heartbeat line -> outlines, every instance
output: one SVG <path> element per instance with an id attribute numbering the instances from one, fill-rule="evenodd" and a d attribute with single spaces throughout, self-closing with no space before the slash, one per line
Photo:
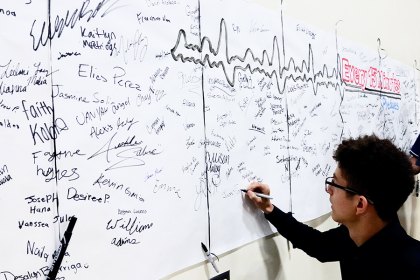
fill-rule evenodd
<path id="1" fill-rule="evenodd" d="M 215 49 L 210 39 L 206 35 L 201 41 L 201 45 L 188 44 L 185 30 L 180 29 L 175 45 L 171 50 L 171 55 L 175 61 L 190 62 L 204 66 L 207 65 L 211 68 L 221 68 L 230 86 L 234 87 L 236 74 L 237 70 L 248 71 L 252 74 L 257 72 L 271 78 L 276 77 L 278 92 L 283 94 L 286 88 L 286 84 L 290 80 L 294 82 L 299 81 L 311 83 L 315 96 L 319 86 L 329 87 L 330 86 L 341 92 L 341 87 L 344 83 L 341 78 L 341 59 L 337 53 L 337 65 L 330 70 L 326 64 L 323 64 L 321 71 L 316 72 L 314 65 L 313 53 L 311 44 L 309 43 L 307 59 L 302 61 L 298 66 L 292 56 L 287 62 L 282 65 L 280 55 L 280 49 L 277 36 L 273 36 L 271 55 L 264 49 L 261 58 L 255 56 L 253 51 L 248 47 L 243 56 L 235 55 L 230 56 L 228 46 L 228 34 L 225 20 L 222 18 L 220 22 L 218 43 Z"/>

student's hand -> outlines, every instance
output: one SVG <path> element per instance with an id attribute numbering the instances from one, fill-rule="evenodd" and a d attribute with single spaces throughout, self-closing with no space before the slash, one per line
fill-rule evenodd
<path id="1" fill-rule="evenodd" d="M 412 156 L 410 157 L 410 161 L 412 165 L 414 172 L 414 174 L 419 174 L 420 172 L 420 166 L 419 166 L 416 164 L 418 160 L 416 157 Z"/>
<path id="2" fill-rule="evenodd" d="M 247 193 L 246 193 L 249 199 L 254 203 L 256 207 L 260 209 L 265 213 L 267 214 L 272 212 L 274 207 L 270 200 L 271 199 L 261 198 L 256 196 L 254 192 L 257 192 L 268 195 L 270 194 L 270 189 L 268 185 L 266 184 L 261 183 L 257 182 L 252 182 L 247 188 Z"/>

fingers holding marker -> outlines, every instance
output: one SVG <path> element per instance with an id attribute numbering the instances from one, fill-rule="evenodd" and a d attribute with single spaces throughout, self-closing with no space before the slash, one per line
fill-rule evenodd
<path id="1" fill-rule="evenodd" d="M 242 189 L 243 193 L 244 191 L 248 197 L 255 205 L 257 207 L 266 213 L 270 213 L 273 209 L 273 206 L 271 202 L 272 197 L 269 195 L 270 191 L 269 186 L 266 184 L 261 183 L 257 182 L 251 182 L 247 189 Z"/>
<path id="2" fill-rule="evenodd" d="M 245 192 L 251 200 L 253 200 L 257 198 L 257 197 L 265 199 L 272 199 L 274 198 L 269 195 L 264 194 L 259 192 L 253 191 L 251 190 L 241 189 L 241 191 Z"/>
<path id="3" fill-rule="evenodd" d="M 247 190 L 252 192 L 255 195 L 252 195 L 252 197 L 256 196 L 262 198 L 271 199 L 273 198 L 269 195 L 270 193 L 270 189 L 268 185 L 263 183 L 257 182 L 251 182 L 247 189 Z M 250 193 L 249 191 L 248 194 Z"/>

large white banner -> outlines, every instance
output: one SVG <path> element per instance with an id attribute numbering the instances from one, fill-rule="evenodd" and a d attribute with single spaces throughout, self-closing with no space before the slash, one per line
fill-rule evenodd
<path id="1" fill-rule="evenodd" d="M 379 50 L 370 50 L 303 22 L 284 17 L 282 11 L 242 1 L 115 0 L 95 1 L 7 1 L 0 5 L 0 132 L 0 219 L 2 226 L 0 279 L 44 279 L 50 272 L 71 217 L 78 218 L 56 279 L 156 279 L 204 260 L 202 241 L 214 254 L 221 254 L 274 232 L 260 212 L 245 200 L 242 191 L 252 181 L 264 181 L 271 186 L 275 204 L 283 210 L 293 212 L 298 219 L 307 221 L 329 212 L 328 196 L 324 190 L 324 179 L 336 169 L 331 154 L 343 138 L 373 133 L 393 140 L 407 151 L 416 134 L 419 82 L 417 67 L 401 65 Z"/>

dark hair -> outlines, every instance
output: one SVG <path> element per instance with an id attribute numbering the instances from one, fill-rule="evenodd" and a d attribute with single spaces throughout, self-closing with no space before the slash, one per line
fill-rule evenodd
<path id="1" fill-rule="evenodd" d="M 409 160 L 408 155 L 398 148 L 389 139 L 381 139 L 374 135 L 366 135 L 354 139 L 352 138 L 342 141 L 335 151 L 333 157 L 337 162 L 345 178 L 348 182 L 349 186 L 372 200 L 375 208 L 380 218 L 386 221 L 394 217 L 409 195 L 413 191 L 414 185 L 414 177 L 412 167 Z"/>

